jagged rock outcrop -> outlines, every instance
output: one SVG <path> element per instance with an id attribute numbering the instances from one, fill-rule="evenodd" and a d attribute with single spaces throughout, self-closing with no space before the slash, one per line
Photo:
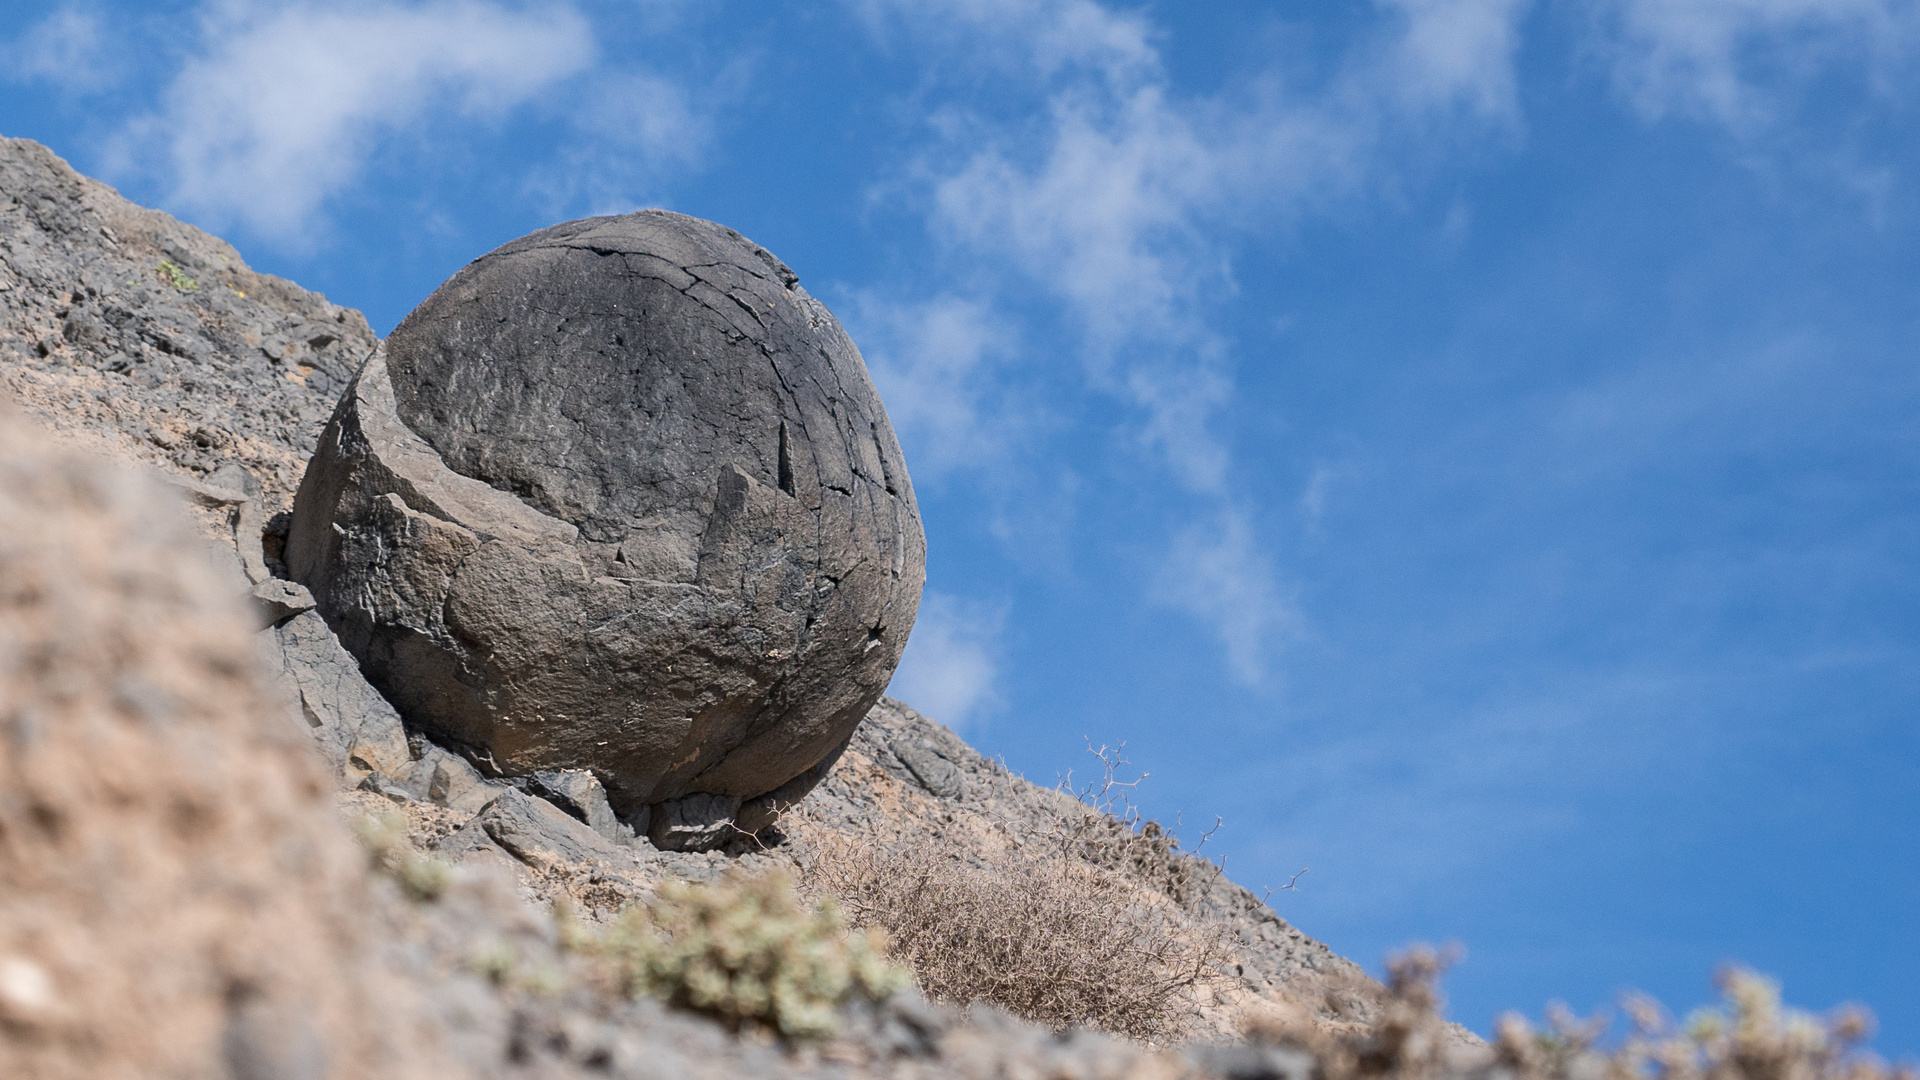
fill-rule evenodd
<path id="1" fill-rule="evenodd" d="M 727 229 L 683 215 L 653 211 L 560 224 L 504 246 L 462 270 L 410 315 L 346 390 L 297 495 L 285 559 L 374 685 L 419 729 L 465 750 L 494 775 L 589 768 L 605 785 L 614 809 L 666 848 L 710 849 L 795 801 L 817 781 L 882 692 L 903 650 L 924 581 L 924 535 L 899 447 L 857 351 L 832 317 L 776 258 Z"/>
<path id="2" fill-rule="evenodd" d="M 181 476 L 205 481 L 229 465 L 243 466 L 258 482 L 265 517 L 285 509 L 327 414 L 377 340 L 362 315 L 279 278 L 253 272 L 229 244 L 164 214 L 130 203 L 105 184 L 78 174 L 44 146 L 28 140 L 0 138 L 0 390 L 54 431 L 118 461 L 154 465 Z"/>
<path id="3" fill-rule="evenodd" d="M 208 542 L 201 550 L 221 592 L 249 596 L 257 618 L 274 630 L 263 643 L 284 675 L 296 714 L 350 784 L 377 770 L 404 776 L 412 764 L 398 714 L 372 689 L 321 619 L 304 587 L 275 576 L 284 519 L 318 434 L 340 392 L 377 343 L 363 316 L 284 280 L 252 271 L 227 243 L 159 212 L 134 205 L 100 182 L 79 175 L 45 147 L 25 139 L 0 139 L 0 392 L 60 440 L 82 445 L 121 465 L 146 465 L 184 494 Z"/>

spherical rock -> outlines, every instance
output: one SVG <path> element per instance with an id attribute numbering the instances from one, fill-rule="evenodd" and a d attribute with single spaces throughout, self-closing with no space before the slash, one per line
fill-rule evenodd
<path id="1" fill-rule="evenodd" d="M 858 352 L 837 322 L 778 259 L 729 229 L 683 215 L 653 211 L 555 225 L 472 262 L 411 313 L 347 388 L 298 493 L 285 559 L 368 676 L 410 722 L 499 774 L 591 768 L 624 817 L 664 803 L 663 821 L 719 805 L 756 820 L 811 788 L 885 688 L 909 635 L 924 580 L 924 534 L 898 444 Z"/>

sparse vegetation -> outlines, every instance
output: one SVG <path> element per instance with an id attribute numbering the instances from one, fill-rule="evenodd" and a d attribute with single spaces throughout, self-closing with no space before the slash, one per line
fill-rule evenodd
<path id="1" fill-rule="evenodd" d="M 1393 1076 L 1399 1080 L 1425 1080 L 1461 1070 L 1450 1068 L 1448 1046 L 1458 1044 L 1442 1014 L 1443 999 L 1438 988 L 1439 977 L 1454 960 L 1454 954 L 1422 946 L 1389 958 L 1385 994 L 1379 998 L 1377 1013 L 1370 1024 L 1327 1024 L 1302 1013 L 1261 1014 L 1253 1018 L 1246 1033 L 1253 1041 L 1294 1046 L 1312 1053 L 1324 1080 L 1368 1080 Z"/>
<path id="2" fill-rule="evenodd" d="M 1628 997 L 1622 1004 L 1633 1030 L 1606 1058 L 1609 1076 L 1663 1080 L 1915 1080 L 1911 1069 L 1895 1069 L 1861 1050 L 1874 1029 L 1873 1015 L 1858 1005 L 1844 1005 L 1823 1017 L 1782 1006 L 1778 984 L 1750 970 L 1729 966 L 1717 978 L 1724 1005 L 1699 1011 L 1677 1026 L 1657 1002 L 1640 994 Z M 1501 1061 L 1530 1076 L 1558 1080 L 1571 1075 L 1571 1062 L 1590 1053 L 1607 1026 L 1604 1020 L 1580 1021 L 1563 1008 L 1550 1010 L 1547 1028 L 1538 1031 L 1515 1014 L 1501 1018 L 1495 1044 Z"/>
<path id="3" fill-rule="evenodd" d="M 878 1001 L 910 983 L 909 973 L 888 961 L 885 934 L 874 928 L 850 932 L 839 908 L 831 900 L 808 905 L 785 874 L 774 872 L 753 876 L 735 873 L 714 885 L 667 882 L 652 902 L 628 906 L 607 928 L 588 927 L 562 916 L 563 945 L 585 960 L 603 991 L 626 996 L 652 995 L 676 1006 L 711 1015 L 735 1030 L 758 1025 L 798 1039 L 826 1037 L 837 1029 L 837 1007 L 857 997 Z"/>
<path id="4" fill-rule="evenodd" d="M 353 831 L 367 852 L 374 868 L 395 880 L 409 896 L 417 900 L 428 901 L 439 899 L 452 881 L 452 869 L 443 860 L 417 852 L 409 839 L 410 823 L 406 813 L 397 809 L 361 815 L 352 822 Z"/>
<path id="5" fill-rule="evenodd" d="M 181 291 L 186 292 L 198 291 L 199 285 L 197 281 L 186 275 L 184 271 L 168 259 L 160 263 L 156 271 L 159 277 L 168 284 Z"/>
<path id="6" fill-rule="evenodd" d="M 1514 1080 L 1917 1080 L 1913 1070 L 1891 1067 L 1861 1049 L 1875 1022 L 1861 1006 L 1844 1006 L 1823 1017 L 1781 1006 L 1778 984 L 1748 970 L 1730 966 L 1716 980 L 1725 997 L 1722 1007 L 1703 1009 L 1676 1026 L 1656 1000 L 1632 994 L 1621 1003 L 1632 1030 L 1611 1048 L 1603 1040 L 1610 1025 L 1603 1016 L 1581 1020 L 1561 1005 L 1549 1007 L 1546 1024 L 1538 1028 L 1514 1013 L 1500 1018 L 1492 1048 L 1492 1066 Z M 1486 1053 L 1456 1039 L 1442 1016 L 1438 980 L 1452 957 L 1421 947 L 1391 959 L 1381 1016 L 1368 1028 L 1316 1024 L 1300 1017 L 1262 1018 L 1247 1032 L 1254 1041 L 1300 1047 L 1313 1055 L 1325 1080 L 1413 1080 L 1483 1072 Z"/>
<path id="7" fill-rule="evenodd" d="M 1114 770 L 1126 763 L 1102 747 L 1103 780 L 1081 792 L 1062 785 L 1085 804 L 1059 814 L 1049 831 L 1026 839 L 1009 836 L 1002 855 L 971 862 L 957 852 L 919 846 L 904 853 L 882 852 L 826 836 L 814 837 L 808 885 L 840 899 L 855 926 L 883 928 L 927 997 L 956 1004 L 989 1003 L 1056 1030 L 1085 1025 L 1151 1044 L 1176 1040 L 1187 1030 L 1193 992 L 1219 981 L 1228 952 L 1225 928 L 1191 919 L 1182 908 L 1205 862 L 1179 853 L 1176 838 L 1152 822 L 1141 824 L 1125 796 L 1135 782 L 1118 782 Z"/>
<path id="8" fill-rule="evenodd" d="M 1183 908 L 1189 908 L 1223 873 L 1222 869 L 1198 854 L 1221 824 L 1218 818 L 1191 851 L 1183 850 L 1177 834 L 1143 815 L 1131 795 L 1148 776 L 1144 771 L 1130 780 L 1121 779 L 1122 771 L 1131 765 L 1122 755 L 1125 747 L 1094 746 L 1088 739 L 1088 751 L 1099 763 L 1098 779 L 1076 787 L 1071 771 L 1060 778 L 1056 788 L 1091 811 L 1057 818 L 1054 827 L 1060 846 L 1073 856 L 1100 867 L 1120 873 L 1141 886 L 1160 893 Z"/>
<path id="9" fill-rule="evenodd" d="M 942 852 L 920 849 L 899 857 L 843 847 L 823 851 L 813 870 L 817 884 L 843 898 L 855 925 L 884 928 L 893 941 L 895 957 L 908 964 L 928 998 L 960 1004 L 986 1002 L 1055 1029 L 1086 1025 L 1150 1043 L 1178 1038 L 1186 1025 L 1182 1003 L 1192 988 L 1218 979 L 1226 948 L 1219 933 L 1193 924 L 1168 904 L 1159 904 L 1113 872 L 1060 856 L 1056 850 L 1017 850 L 991 867 L 972 866 Z"/>

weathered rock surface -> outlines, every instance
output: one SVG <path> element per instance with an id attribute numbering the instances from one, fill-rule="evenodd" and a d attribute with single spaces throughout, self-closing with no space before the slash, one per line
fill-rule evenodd
<path id="1" fill-rule="evenodd" d="M 0 390 L 58 434 L 124 463 L 157 466 L 184 478 L 206 481 L 234 463 L 258 479 L 259 502 L 267 515 L 286 508 L 314 442 L 341 390 L 377 342 L 362 315 L 279 278 L 253 272 L 229 244 L 164 214 L 130 203 L 105 184 L 79 175 L 47 148 L 29 140 L 0 138 Z"/>
<path id="2" fill-rule="evenodd" d="M 307 611 L 271 630 L 272 650 L 294 696 L 298 715 L 310 729 L 316 743 L 338 771 L 355 783 L 375 770 L 396 779 L 405 776 L 411 762 L 408 741 L 397 712 L 361 678 L 356 665 L 315 612 Z"/>
<path id="3" fill-rule="evenodd" d="M 73 454 L 12 413 L 0 413 L 0 972 L 0 1076 L 27 1078 L 235 1077 L 239 1079 L 459 1075 L 435 1050 L 436 1039 L 375 961 L 365 864 L 335 819 L 332 788 L 309 742 L 256 669 L 251 625 L 237 597 L 223 591 L 200 556 L 181 507 L 153 484 Z"/>
<path id="4" fill-rule="evenodd" d="M 228 244 L 160 212 L 133 205 L 102 183 L 79 175 L 45 147 L 26 139 L 0 139 L 0 392 L 62 442 L 81 445 L 116 463 L 151 468 L 184 495 L 206 538 L 203 559 L 223 592 L 248 595 L 260 621 L 271 625 L 289 687 L 320 743 L 351 784 L 372 768 L 405 769 L 406 743 L 397 715 L 369 686 L 319 617 L 295 618 L 314 604 L 304 587 L 272 576 L 278 564 L 273 516 L 288 509 L 315 439 L 339 393 L 377 343 L 363 316 L 282 279 L 253 272 Z"/>
<path id="5" fill-rule="evenodd" d="M 773 256 L 720 225 L 651 210 L 559 225 L 502 247 L 465 268 L 411 314 L 347 389 L 301 485 L 285 559 L 370 679 L 415 727 L 469 751 L 491 773 L 591 768 L 623 817 L 646 815 L 657 844 L 698 850 L 727 840 L 736 815 L 760 816 L 803 795 L 881 694 L 907 641 L 924 579 L 924 536 L 899 448 L 858 353 L 832 317 Z"/>

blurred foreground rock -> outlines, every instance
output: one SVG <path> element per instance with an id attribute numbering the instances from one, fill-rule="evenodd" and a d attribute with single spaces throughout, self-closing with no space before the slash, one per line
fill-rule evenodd
<path id="1" fill-rule="evenodd" d="M 233 1076 L 246 1079 L 445 1075 L 437 1041 L 406 993 L 376 962 L 362 859 L 336 820 L 332 782 L 257 666 L 251 624 L 207 566 L 176 502 L 152 483 L 73 453 L 15 415 L 0 415 L 0 928 L 0 1075 L 11 1077 Z"/>

